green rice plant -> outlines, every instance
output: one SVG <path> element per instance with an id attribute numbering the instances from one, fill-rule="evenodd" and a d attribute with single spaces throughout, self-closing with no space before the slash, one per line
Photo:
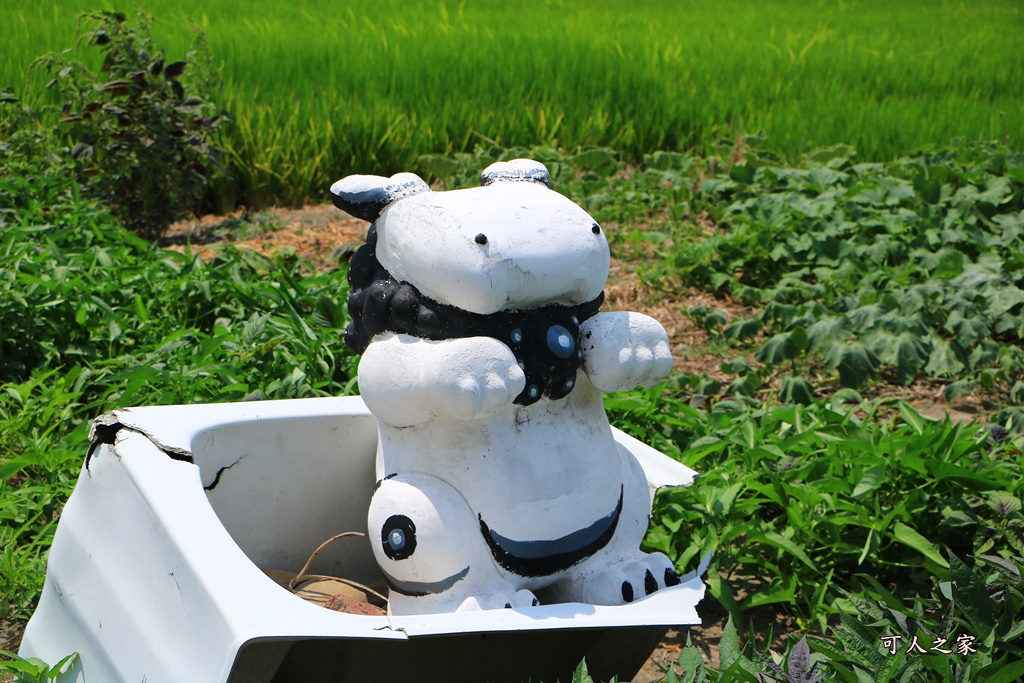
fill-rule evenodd
<path id="1" fill-rule="evenodd" d="M 528 11 L 501 3 L 334 3 L 326 6 L 302 1 L 250 12 L 237 3 L 146 1 L 141 6 L 156 17 L 153 39 L 173 54 L 188 50 L 191 17 L 208 33 L 211 51 L 223 62 L 223 102 L 239 123 L 226 141 L 233 178 L 215 188 L 221 201 L 257 208 L 261 202 L 299 202 L 324 195 L 331 181 L 353 172 L 390 174 L 412 168 L 418 155 L 466 152 L 487 139 L 505 146 L 611 147 L 635 165 L 657 149 L 743 155 L 732 145 L 743 133 L 764 131 L 773 150 L 795 160 L 806 150 L 842 142 L 854 145 L 864 161 L 880 161 L 959 137 L 1020 141 L 1024 130 L 1024 57 L 1017 48 L 1022 9 L 1012 0 L 967 4 L 946 1 L 815 3 L 739 0 L 675 4 L 652 1 L 593 4 L 550 1 L 532 3 Z M 8 58 L 0 67 L 0 80 L 33 106 L 46 100 L 41 79 L 25 84 L 25 67 L 40 54 L 72 44 L 77 13 L 96 9 L 93 0 L 67 0 L 0 7 Z"/>

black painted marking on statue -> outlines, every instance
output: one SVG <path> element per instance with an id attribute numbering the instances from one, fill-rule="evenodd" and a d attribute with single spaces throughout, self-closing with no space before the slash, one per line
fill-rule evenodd
<path id="1" fill-rule="evenodd" d="M 375 493 L 381 486 L 385 481 L 397 476 L 397 473 L 393 473 L 388 475 L 387 475 L 381 479 L 376 482 L 372 490 L 371 495 Z"/>
<path id="2" fill-rule="evenodd" d="M 403 515 L 392 515 L 382 524 L 381 535 L 382 547 L 386 556 L 391 559 L 397 561 L 403 560 L 409 557 L 414 553 L 417 544 L 415 526 L 409 518 Z"/>
<path id="3" fill-rule="evenodd" d="M 480 233 L 475 236 L 474 240 L 477 244 L 482 245 L 486 245 L 488 241 L 487 235 Z"/>
<path id="4" fill-rule="evenodd" d="M 467 575 L 470 568 L 468 566 L 459 572 L 437 582 L 424 582 L 402 581 L 392 576 L 382 569 L 385 580 L 391 591 L 410 597 L 422 597 L 427 595 L 443 593 L 448 590 Z"/>
<path id="5" fill-rule="evenodd" d="M 601 230 L 600 226 L 596 223 L 595 222 L 592 226 L 592 233 L 596 235 L 600 234 Z"/>
<path id="6" fill-rule="evenodd" d="M 337 194 L 331 187 L 332 201 L 336 207 L 354 216 L 371 222 L 375 221 L 387 206 L 399 200 L 419 193 L 431 191 L 428 185 L 420 178 L 410 173 L 400 180 L 393 176 L 389 178 L 375 176 L 377 185 L 356 191 L 348 191 L 343 189 L 348 177 L 335 185 L 342 185 Z"/>
<path id="7" fill-rule="evenodd" d="M 613 536 L 623 506 L 623 490 L 621 486 L 618 502 L 613 512 L 584 529 L 578 530 L 558 539 L 533 541 L 519 541 L 510 539 L 493 531 L 478 514 L 481 532 L 496 562 L 505 569 L 518 575 L 528 577 L 547 576 L 568 568 L 589 557 L 605 546 Z"/>
<path id="8" fill-rule="evenodd" d="M 489 168 L 482 172 L 480 177 L 482 186 L 489 186 L 496 182 L 535 182 L 550 188 L 550 177 L 548 171 L 542 164 L 534 162 L 534 164 L 527 167 L 514 167 L 507 165 L 502 165 L 497 169 Z"/>
<path id="9" fill-rule="evenodd" d="M 486 336 L 499 340 L 509 346 L 526 376 L 525 388 L 513 401 L 520 405 L 530 405 L 545 396 L 556 401 L 572 392 L 583 355 L 580 346 L 581 324 L 598 312 L 604 297 L 603 292 L 593 300 L 575 306 L 549 305 L 532 309 L 502 311 L 488 315 L 478 314 L 437 302 L 419 292 L 413 285 L 396 281 L 378 261 L 375 253 L 377 242 L 376 228 L 371 226 L 365 243 L 353 256 L 349 271 L 350 293 L 348 304 L 351 321 L 345 333 L 346 344 L 357 353 L 363 353 L 374 335 L 390 332 L 434 340 Z"/>
<path id="10" fill-rule="evenodd" d="M 645 573 L 644 582 L 645 593 L 649 595 L 653 593 L 658 590 L 658 585 L 656 580 L 649 568 Z"/>
<path id="11" fill-rule="evenodd" d="M 623 581 L 621 588 L 621 592 L 624 602 L 629 603 L 633 601 L 634 597 L 634 593 L 632 585 L 627 581 Z"/>
<path id="12" fill-rule="evenodd" d="M 665 571 L 664 582 L 666 587 L 670 587 L 674 586 L 679 585 L 681 581 L 679 576 L 677 572 L 672 568 L 667 568 Z"/>

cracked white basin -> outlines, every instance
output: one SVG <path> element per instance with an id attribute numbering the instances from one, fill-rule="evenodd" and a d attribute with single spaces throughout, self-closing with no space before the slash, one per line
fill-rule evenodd
<path id="1" fill-rule="evenodd" d="M 20 654 L 54 662 L 74 651 L 81 655 L 68 680 L 83 682 L 217 682 L 358 681 L 417 676 L 417 680 L 564 680 L 584 655 L 592 675 L 630 677 L 642 664 L 667 626 L 700 624 L 695 609 L 705 590 L 695 573 L 683 577 L 681 584 L 628 605 L 609 607 L 570 603 L 529 608 L 400 617 L 349 615 L 308 603 L 275 584 L 262 569 L 297 569 L 323 540 L 342 531 L 363 531 L 373 484 L 377 424 L 359 397 L 206 405 L 146 407 L 115 411 L 95 421 L 89 457 L 60 521 L 50 555 L 44 594 L 25 634 Z M 322 552 L 312 570 L 369 583 L 381 578 L 366 539 L 345 539 Z M 635 453 L 653 487 L 691 483 L 695 472 L 616 430 L 616 437 Z"/>

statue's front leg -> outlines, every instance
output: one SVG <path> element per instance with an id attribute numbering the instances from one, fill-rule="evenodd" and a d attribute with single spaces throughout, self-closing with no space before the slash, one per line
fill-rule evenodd
<path id="1" fill-rule="evenodd" d="M 652 386 L 668 375 L 672 368 L 672 359 L 668 335 L 660 323 L 651 317 L 635 312 L 598 313 L 581 325 L 581 346 L 583 350 L 583 369 L 594 386 L 605 392 L 630 390 L 640 386 Z"/>
<path id="2" fill-rule="evenodd" d="M 509 406 L 525 385 L 525 376 L 511 350 L 501 342 L 488 337 L 474 337 L 433 341 L 400 334 L 388 334 L 374 340 L 363 354 L 358 371 L 360 391 L 369 409 L 378 420 L 395 427 L 406 427 L 427 422 L 440 417 L 470 420 L 494 414 Z"/>

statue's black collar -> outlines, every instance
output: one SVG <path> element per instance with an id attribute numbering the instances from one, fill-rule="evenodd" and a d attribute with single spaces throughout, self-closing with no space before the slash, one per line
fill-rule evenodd
<path id="1" fill-rule="evenodd" d="M 597 313 L 604 297 L 603 292 L 593 300 L 575 306 L 551 305 L 531 309 L 502 311 L 487 315 L 474 313 L 435 301 L 419 292 L 413 285 L 396 281 L 377 260 L 374 253 L 375 240 L 368 239 L 367 245 L 358 249 L 350 264 L 349 277 L 351 291 L 348 304 L 352 320 L 345 334 L 346 343 L 357 353 L 363 352 L 373 336 L 387 331 L 433 340 L 485 336 L 502 341 L 511 349 L 526 376 L 526 387 L 515 399 L 516 404 L 529 405 L 545 396 L 551 399 L 563 398 L 573 390 L 582 357 L 579 328 L 583 322 Z"/>

